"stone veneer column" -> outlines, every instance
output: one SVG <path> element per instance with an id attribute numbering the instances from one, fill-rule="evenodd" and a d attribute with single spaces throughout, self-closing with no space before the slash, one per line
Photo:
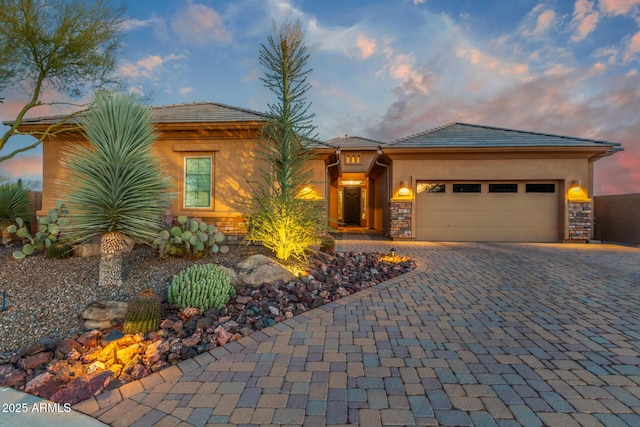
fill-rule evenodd
<path id="1" fill-rule="evenodd" d="M 591 238 L 592 232 L 592 201 L 568 201 L 569 213 L 569 234 L 568 236 L 569 240 L 580 240 L 585 241 Z"/>
<path id="2" fill-rule="evenodd" d="M 409 239 L 413 238 L 412 229 L 412 202 L 408 201 L 392 201 L 390 204 L 390 237 L 393 239 Z"/>

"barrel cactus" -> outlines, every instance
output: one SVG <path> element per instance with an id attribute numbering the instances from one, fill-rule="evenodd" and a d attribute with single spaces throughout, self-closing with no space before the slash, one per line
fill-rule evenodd
<path id="1" fill-rule="evenodd" d="M 129 334 L 146 333 L 158 329 L 160 325 L 161 311 L 160 300 L 154 289 L 148 288 L 141 291 L 128 302 L 123 329 L 124 333 Z"/>
<path id="2" fill-rule="evenodd" d="M 226 305 L 230 298 L 235 292 L 235 288 L 230 284 L 231 280 L 222 269 L 213 264 L 206 264 L 202 265 L 194 265 L 174 275 L 171 283 L 168 289 L 168 301 L 183 310 L 187 307 L 197 307 L 203 312 L 212 307 L 220 309 Z"/>

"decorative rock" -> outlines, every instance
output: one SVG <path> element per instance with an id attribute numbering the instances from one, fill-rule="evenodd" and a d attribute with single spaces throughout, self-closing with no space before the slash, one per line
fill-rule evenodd
<path id="1" fill-rule="evenodd" d="M 117 345 L 114 341 L 105 347 L 97 356 L 97 360 L 105 363 L 105 365 L 109 366 L 116 363 L 117 357 Z"/>
<path id="2" fill-rule="evenodd" d="M 142 378 L 151 374 L 151 370 L 143 364 L 139 363 L 135 365 L 134 366 L 130 373 L 132 380 L 137 380 Z"/>
<path id="3" fill-rule="evenodd" d="M 82 313 L 81 317 L 85 320 L 84 325 L 85 329 L 105 329 L 110 327 L 122 325 L 124 321 L 127 306 L 127 302 L 104 300 L 102 301 L 95 301 L 89 304 Z"/>
<path id="4" fill-rule="evenodd" d="M 228 342 L 229 342 L 233 335 L 231 333 L 227 332 L 223 326 L 220 326 L 214 330 L 215 335 L 216 333 L 217 340 L 219 345 L 224 345 Z"/>
<path id="5" fill-rule="evenodd" d="M 67 382 L 75 378 L 80 377 L 83 373 L 83 366 L 82 362 L 76 361 L 70 361 L 54 360 L 47 368 L 48 372 L 53 374 L 60 378 L 65 382 Z"/>
<path id="6" fill-rule="evenodd" d="M 25 383 L 27 376 L 26 372 L 22 370 L 16 368 L 12 365 L 0 365 L 0 387 L 13 387 L 15 388 L 19 387 Z"/>
<path id="7" fill-rule="evenodd" d="M 77 340 L 82 346 L 89 348 L 96 347 L 102 336 L 102 331 L 94 329 L 86 332 L 81 335 Z"/>
<path id="8" fill-rule="evenodd" d="M 82 347 L 82 344 L 75 340 L 70 338 L 66 338 L 57 343 L 56 350 L 60 351 L 61 353 L 65 355 L 69 353 L 73 350 L 77 350 Z"/>
<path id="9" fill-rule="evenodd" d="M 42 352 L 34 355 L 25 357 L 18 362 L 18 366 L 22 369 L 26 371 L 34 370 L 36 368 L 46 364 L 51 360 L 52 356 L 52 352 Z"/>
<path id="10" fill-rule="evenodd" d="M 66 387 L 59 390 L 48 398 L 52 401 L 59 403 L 68 403 L 73 405 L 96 395 L 103 391 L 113 379 L 113 372 L 109 371 L 102 371 L 88 374 L 69 382 Z"/>
<path id="11" fill-rule="evenodd" d="M 117 360 L 121 365 L 126 365 L 136 356 L 137 356 L 141 349 L 141 344 L 133 344 L 123 349 L 117 350 L 116 354 Z"/>
<path id="12" fill-rule="evenodd" d="M 233 269 L 228 267 L 222 266 L 217 266 L 223 271 L 224 271 L 227 276 L 231 279 L 230 284 L 235 287 L 237 287 L 242 284 L 242 282 L 239 278 L 238 273 Z"/>
<path id="13" fill-rule="evenodd" d="M 154 342 L 147 346 L 144 357 L 148 362 L 149 364 L 153 364 L 157 362 L 161 359 L 162 355 L 169 351 L 169 346 L 168 342 L 159 340 Z"/>
<path id="14" fill-rule="evenodd" d="M 27 383 L 25 387 L 25 392 L 47 399 L 61 388 L 67 381 L 48 372 L 44 372 Z"/>
<path id="15" fill-rule="evenodd" d="M 115 341 L 119 340 L 125 336 L 122 332 L 116 329 L 112 329 L 107 335 L 103 337 L 103 341 L 108 342 Z"/>
<path id="16" fill-rule="evenodd" d="M 294 279 L 293 274 L 270 258 L 263 255 L 258 254 L 252 256 L 241 262 L 237 266 L 239 274 L 239 278 L 244 284 L 253 288 L 259 287 L 264 283 L 272 283 L 278 280 L 281 280 L 286 283 Z"/>

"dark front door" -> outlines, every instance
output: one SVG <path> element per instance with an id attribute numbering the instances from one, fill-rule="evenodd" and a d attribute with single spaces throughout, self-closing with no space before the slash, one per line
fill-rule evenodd
<path id="1" fill-rule="evenodd" d="M 360 212 L 361 196 L 361 192 L 359 187 L 344 187 L 344 217 L 345 225 L 360 225 Z"/>

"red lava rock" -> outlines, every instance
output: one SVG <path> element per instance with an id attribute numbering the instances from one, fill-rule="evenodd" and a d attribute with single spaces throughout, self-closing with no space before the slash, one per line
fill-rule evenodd
<path id="1" fill-rule="evenodd" d="M 102 332 L 98 330 L 91 330 L 82 334 L 77 340 L 82 346 L 89 348 L 96 347 L 98 343 L 102 336 Z"/>
<path id="2" fill-rule="evenodd" d="M 63 386 L 67 383 L 64 379 L 48 372 L 44 372 L 27 383 L 25 387 L 25 392 L 47 399 L 54 394 Z"/>
<path id="3" fill-rule="evenodd" d="M 215 335 L 216 333 L 217 340 L 219 345 L 224 345 L 228 342 L 229 342 L 233 335 L 226 331 L 224 327 L 220 326 L 214 330 Z"/>
<path id="4" fill-rule="evenodd" d="M 0 386 L 5 387 L 10 387 L 17 388 L 25 384 L 27 376 L 26 372 L 20 369 L 15 368 L 14 366 L 9 364 L 10 365 L 0 365 Z"/>
<path id="5" fill-rule="evenodd" d="M 83 363 L 79 361 L 75 361 L 53 360 L 47 368 L 48 372 L 49 372 L 59 377 L 65 382 L 67 382 L 73 379 L 80 377 L 83 373 Z"/>
<path id="6" fill-rule="evenodd" d="M 71 381 L 64 387 L 49 397 L 50 400 L 57 403 L 68 403 L 73 405 L 96 395 L 103 391 L 113 379 L 113 372 L 109 370 L 105 371 L 93 372 Z"/>
<path id="7" fill-rule="evenodd" d="M 25 357 L 18 362 L 18 367 L 26 371 L 34 370 L 36 368 L 46 364 L 52 359 L 52 352 L 41 352 L 39 353 Z"/>
<path id="8" fill-rule="evenodd" d="M 63 354 L 67 354 L 71 352 L 72 350 L 76 350 L 76 351 L 81 348 L 82 348 L 82 344 L 75 340 L 70 338 L 66 338 L 57 343 L 56 350 L 60 351 Z"/>
<path id="9" fill-rule="evenodd" d="M 152 373 L 151 369 L 144 365 L 144 364 L 139 363 L 135 365 L 134 365 L 130 373 L 132 380 L 137 380 L 149 375 Z"/>
<path id="10" fill-rule="evenodd" d="M 251 296 L 239 296 L 236 298 L 236 302 L 239 304 L 243 304 L 244 305 L 254 300 L 253 299 Z"/>

